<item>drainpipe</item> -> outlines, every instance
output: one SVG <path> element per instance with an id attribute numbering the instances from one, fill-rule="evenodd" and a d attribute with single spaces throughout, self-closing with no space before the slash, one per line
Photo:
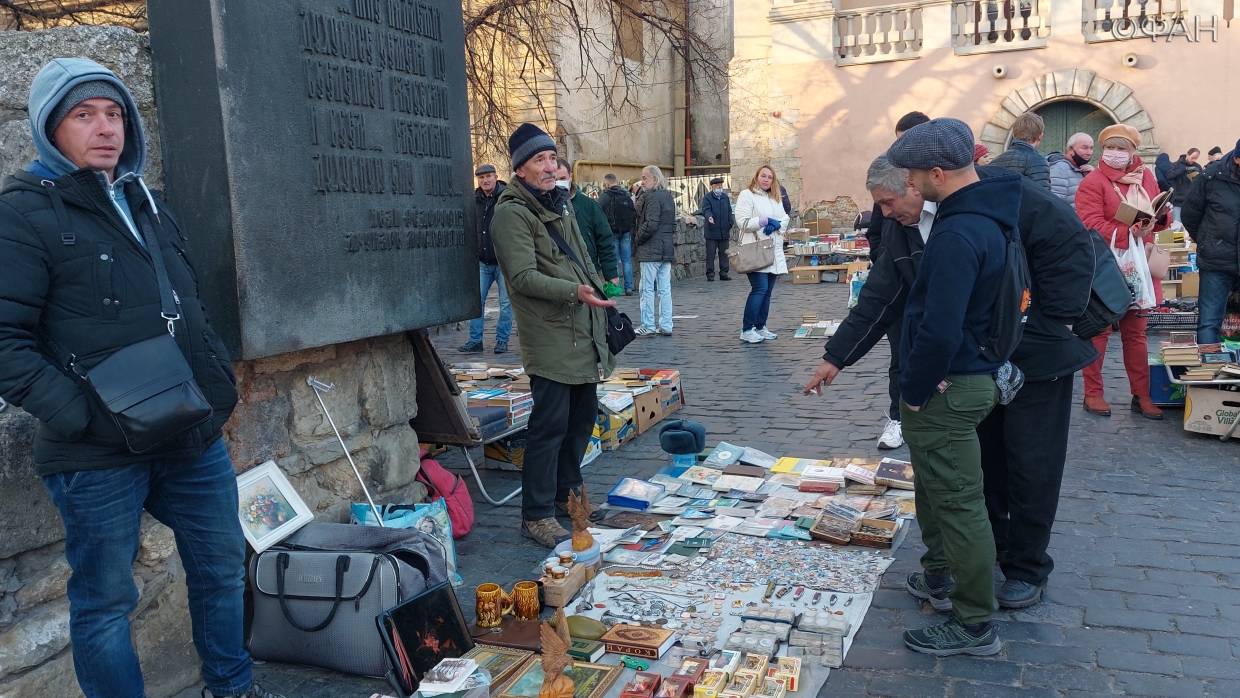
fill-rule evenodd
<path id="1" fill-rule="evenodd" d="M 686 173 L 692 166 L 692 118 L 691 105 L 692 96 L 690 88 L 689 78 L 691 71 L 691 61 L 685 61 L 684 71 L 685 99 L 685 124 L 684 162 Z M 687 32 L 690 25 L 690 0 L 685 0 L 684 9 L 684 19 Z M 692 54 L 689 45 L 689 37 L 685 36 L 685 43 L 691 60 Z"/>
<path id="2" fill-rule="evenodd" d="M 686 126 L 687 102 L 687 86 L 684 81 L 678 81 L 672 80 L 672 99 L 674 107 L 672 115 L 673 145 L 673 176 L 684 176 L 686 161 L 687 130 Z M 687 66 L 682 66 L 683 60 L 679 53 L 673 51 L 673 57 L 671 74 L 675 76 L 684 72 Z M 689 20 L 686 14 L 685 21 Z"/>

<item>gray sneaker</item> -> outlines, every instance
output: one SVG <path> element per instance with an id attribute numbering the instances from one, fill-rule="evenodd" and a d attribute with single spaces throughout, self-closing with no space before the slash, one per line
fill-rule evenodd
<path id="1" fill-rule="evenodd" d="M 217 695 L 206 688 L 202 688 L 202 698 L 286 698 L 283 695 L 268 691 L 262 688 L 258 683 L 254 683 L 249 690 L 241 694 Z"/>
<path id="2" fill-rule="evenodd" d="M 999 606 L 1006 609 L 1022 609 L 1035 605 L 1040 602 L 1045 585 L 1036 585 L 1020 580 L 1006 579 L 995 596 Z"/>
<path id="3" fill-rule="evenodd" d="M 955 584 L 949 573 L 916 572 L 909 575 L 906 581 L 906 590 L 917 599 L 928 601 L 935 610 L 942 611 L 948 611 L 952 609 L 952 603 L 949 597 L 954 588 Z"/>
<path id="4" fill-rule="evenodd" d="M 521 533 L 525 536 L 532 539 L 544 547 L 553 548 L 560 542 L 569 538 L 572 534 L 562 527 L 554 517 L 549 517 L 533 521 L 523 521 L 521 525 Z"/>
<path id="5" fill-rule="evenodd" d="M 949 656 L 961 654 L 980 656 L 996 655 L 1002 647 L 995 625 L 988 622 L 973 630 L 960 623 L 957 618 L 953 617 L 943 623 L 915 630 L 906 630 L 903 635 L 905 645 L 913 651 L 938 656 Z"/>

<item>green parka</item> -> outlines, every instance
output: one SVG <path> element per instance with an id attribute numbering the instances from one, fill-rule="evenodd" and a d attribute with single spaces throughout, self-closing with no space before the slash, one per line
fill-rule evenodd
<path id="1" fill-rule="evenodd" d="M 601 289 L 602 282 L 580 233 L 571 206 L 559 212 L 548 210 L 518 178 L 505 190 L 496 206 L 492 227 L 494 244 L 520 334 L 522 361 L 528 374 L 571 385 L 597 383 L 614 369 L 614 358 L 606 346 L 606 310 L 584 304 L 577 299 L 578 285 L 587 284 Z M 560 250 L 545 228 L 548 223 L 560 234 L 590 272 L 589 277 Z"/>

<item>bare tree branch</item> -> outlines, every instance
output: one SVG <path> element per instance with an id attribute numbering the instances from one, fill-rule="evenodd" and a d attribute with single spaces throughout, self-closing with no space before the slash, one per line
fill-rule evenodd
<path id="1" fill-rule="evenodd" d="M 146 0 L 0 0 L 0 29 L 35 30 L 68 25 L 93 25 L 106 24 L 123 26 L 142 31 L 147 29 Z"/>

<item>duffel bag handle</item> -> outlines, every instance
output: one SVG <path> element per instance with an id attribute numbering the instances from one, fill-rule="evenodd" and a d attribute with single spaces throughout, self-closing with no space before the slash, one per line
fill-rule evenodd
<path id="1" fill-rule="evenodd" d="M 304 632 L 317 632 L 327 627 L 332 621 L 342 601 L 344 575 L 350 565 L 350 557 L 346 555 L 338 555 L 336 562 L 335 595 L 333 606 L 325 619 L 318 625 L 311 627 L 304 626 L 293 617 L 287 605 L 285 587 L 285 573 L 290 563 L 289 554 L 281 552 L 277 557 L 277 592 L 282 612 L 289 624 Z"/>

